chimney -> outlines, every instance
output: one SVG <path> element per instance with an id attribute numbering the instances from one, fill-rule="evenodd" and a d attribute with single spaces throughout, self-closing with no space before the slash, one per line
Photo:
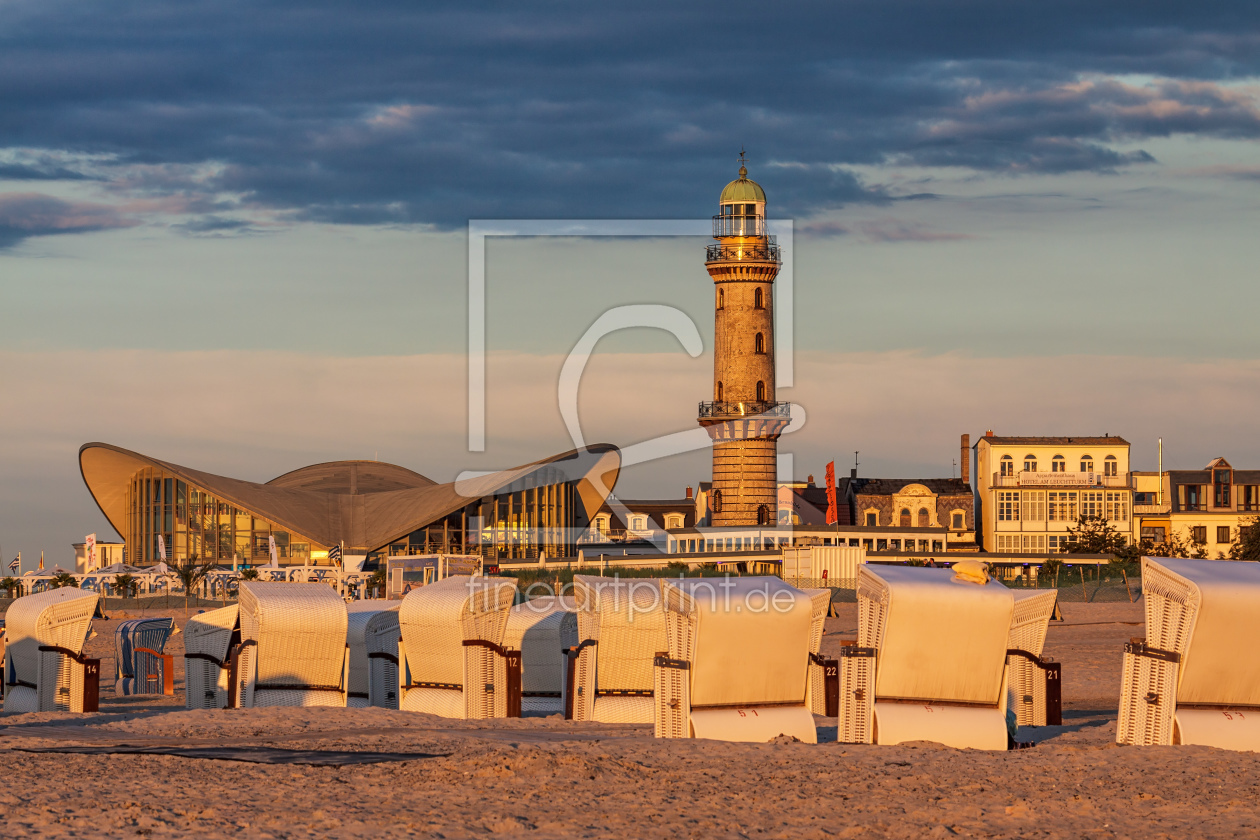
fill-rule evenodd
<path id="1" fill-rule="evenodd" d="M 970 441 L 969 434 L 962 434 L 960 448 L 960 475 L 963 482 L 969 484 L 970 482 L 969 468 L 970 464 Z"/>
<path id="2" fill-rule="evenodd" d="M 807 479 L 807 483 L 810 487 L 814 485 L 814 475 L 810 474 Z"/>
<path id="3" fill-rule="evenodd" d="M 691 486 L 687 486 L 685 496 L 686 499 L 693 499 L 693 490 Z"/>
<path id="4" fill-rule="evenodd" d="M 994 433 L 992 429 L 985 431 L 985 436 L 988 437 L 993 437 Z"/>
<path id="5" fill-rule="evenodd" d="M 855 467 L 850 469 L 850 476 L 853 480 L 857 478 L 857 468 Z"/>

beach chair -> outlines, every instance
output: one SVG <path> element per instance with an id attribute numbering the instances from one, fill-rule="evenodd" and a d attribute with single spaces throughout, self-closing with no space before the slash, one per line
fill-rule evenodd
<path id="1" fill-rule="evenodd" d="M 808 694 L 813 714 L 835 717 L 838 713 L 839 683 L 839 665 L 837 660 L 824 658 L 820 652 L 826 618 L 831 614 L 832 594 L 831 589 L 801 589 L 811 599 L 812 621 L 811 629 L 810 664 L 808 675 Z"/>
<path id="2" fill-rule="evenodd" d="M 1006 653 L 1016 604 L 1011 591 L 992 579 L 983 585 L 959 579 L 953 569 L 862 565 L 858 577 L 859 624 L 857 641 L 841 648 L 838 741 L 848 743 L 895 744 L 923 739 L 958 748 L 1007 749 L 1012 743 L 1007 716 Z"/>
<path id="3" fill-rule="evenodd" d="M 577 616 L 579 643 L 567 651 L 565 714 L 567 719 L 615 723 L 653 724 L 655 718 L 653 698 L 655 688 L 654 657 L 669 650 L 659 579 L 574 576 L 574 594 Z"/>
<path id="4" fill-rule="evenodd" d="M 1057 590 L 1017 590 L 1011 590 L 1015 600 L 1013 619 L 1007 646 L 1008 683 L 1017 725 L 1022 726 L 1062 725 L 1062 711 L 1061 690 L 1062 682 L 1061 665 L 1050 658 L 1042 656 L 1048 626 L 1057 604 Z"/>
<path id="5" fill-rule="evenodd" d="M 1260 751 L 1260 658 L 1255 647 L 1260 638 L 1260 563 L 1146 557 L 1142 559 L 1142 589 L 1145 602 L 1146 636 L 1125 645 L 1116 742 L 1129 745 L 1202 745 L 1234 750 Z"/>
<path id="6" fill-rule="evenodd" d="M 242 708 L 269 706 L 346 706 L 349 658 L 347 652 L 347 612 L 345 604 L 335 590 L 325 584 L 245 581 L 240 584 L 239 596 L 241 641 L 235 652 L 236 682 L 235 707 Z"/>
<path id="7" fill-rule="evenodd" d="M 509 612 L 504 634 L 504 647 L 521 651 L 522 675 L 522 712 L 534 712 L 546 714 L 563 713 L 566 669 L 566 651 L 577 644 L 577 619 L 573 597 L 544 596 L 513 606 Z"/>
<path id="8" fill-rule="evenodd" d="M 95 712 L 99 707 L 100 659 L 86 657 L 82 651 L 89 633 L 98 598 L 96 593 L 67 587 L 44 591 L 16 599 L 6 612 L 4 675 L 5 690 L 4 711 L 13 713 L 51 711 Z"/>
<path id="9" fill-rule="evenodd" d="M 765 742 L 783 734 L 807 743 L 817 743 L 817 732 L 810 704 L 809 681 L 816 608 L 812 597 L 775 577 L 662 579 L 668 653 L 654 657 L 655 691 L 653 701 L 656 738 L 700 738 L 730 741 Z M 825 618 L 827 603 L 820 606 Z"/>
<path id="10" fill-rule="evenodd" d="M 232 653 L 241 643 L 238 606 L 234 605 L 198 614 L 189 619 L 184 628 L 185 692 L 185 704 L 188 709 L 208 708 L 213 710 L 235 706 L 233 691 L 238 682 L 234 678 Z"/>
<path id="11" fill-rule="evenodd" d="M 116 666 L 115 693 L 122 696 L 137 695 L 173 695 L 174 670 L 172 657 L 163 653 L 164 647 L 174 628 L 174 618 L 145 618 L 121 621 L 115 632 L 115 660 Z"/>
<path id="12" fill-rule="evenodd" d="M 398 646 L 398 707 L 403 710 L 423 712 L 449 718 L 472 719 L 519 717 L 521 710 L 521 652 L 506 649 L 502 644 L 507 618 L 518 588 L 513 578 L 453 576 L 413 589 L 403 600 L 399 610 L 400 640 Z"/>
<path id="13" fill-rule="evenodd" d="M 399 635 L 398 611 L 401 601 L 375 600 L 351 601 L 347 606 L 347 641 L 350 659 L 349 674 L 348 707 L 362 708 L 374 705 L 397 709 L 396 692 L 397 642 Z M 393 660 L 391 673 L 381 673 L 382 687 L 389 686 L 386 692 L 377 691 L 379 702 L 372 702 L 372 677 L 373 653 L 392 652 Z M 369 647 L 369 636 L 374 643 Z"/>

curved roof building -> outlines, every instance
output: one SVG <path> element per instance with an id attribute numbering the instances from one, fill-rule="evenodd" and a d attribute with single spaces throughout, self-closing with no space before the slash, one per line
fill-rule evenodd
<path id="1" fill-rule="evenodd" d="M 346 553 L 373 556 L 433 553 L 479 554 L 494 559 L 572 556 L 576 541 L 615 484 L 620 466 L 620 452 L 612 445 L 593 445 L 512 469 L 442 485 L 406 468 L 374 461 L 340 461 L 313 465 L 289 472 L 263 484 L 210 474 L 103 443 L 88 443 L 79 450 L 81 474 L 100 509 L 126 541 L 128 563 L 142 565 L 158 562 L 162 543 L 170 560 L 193 558 L 266 564 L 273 537 L 282 563 L 326 562 L 328 548 L 342 544 Z"/>

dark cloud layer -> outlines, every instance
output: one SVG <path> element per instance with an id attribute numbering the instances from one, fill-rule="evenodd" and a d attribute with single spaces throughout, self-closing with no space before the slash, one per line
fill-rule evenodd
<path id="1" fill-rule="evenodd" d="M 0 193 L 0 250 L 28 238 L 38 236 L 90 232 L 132 226 L 138 223 L 109 205 L 81 202 L 73 202 L 37 193 Z"/>
<path id="2" fill-rule="evenodd" d="M 1105 171 L 1153 162 L 1141 140 L 1183 133 L 1248 139 L 1260 136 L 1256 103 L 1228 83 L 1260 72 L 1260 14 L 1253 3 L 1014 3 L 1004 0 L 822 2 L 773 5 L 642 2 L 623 7 L 570 3 L 538 5 L 270 2 L 84 4 L 65 0 L 7 2 L 0 41 L 0 142 L 8 146 L 89 155 L 85 164 L 0 165 L 0 178 L 103 178 L 128 199 L 177 200 L 188 215 L 225 212 L 351 223 L 419 223 L 451 228 L 471 218 L 688 217 L 712 211 L 703 189 L 732 176 L 738 146 L 750 149 L 753 174 L 770 183 L 776 211 L 803 217 L 851 202 L 886 202 L 893 197 L 855 178 L 851 166 L 897 162 L 1003 173 Z M 218 215 L 187 223 L 190 233 L 249 227 Z"/>

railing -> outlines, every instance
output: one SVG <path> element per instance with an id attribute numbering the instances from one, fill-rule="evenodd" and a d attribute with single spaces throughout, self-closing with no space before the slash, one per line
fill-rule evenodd
<path id="1" fill-rule="evenodd" d="M 749 402 L 700 402 L 698 412 L 700 418 L 713 417 L 733 417 L 761 415 L 775 417 L 790 417 L 791 403 L 785 402 L 751 401 Z"/>
<path id="2" fill-rule="evenodd" d="M 577 544 L 631 542 L 641 540 L 654 541 L 664 536 L 664 532 L 658 529 L 612 529 L 602 531 L 592 530 L 577 539 Z"/>
<path id="3" fill-rule="evenodd" d="M 993 473 L 992 487 L 1004 487 L 1034 489 L 1048 489 L 1082 487 L 1097 487 L 1126 488 L 1131 486 L 1130 473 L 1112 476 L 1108 476 L 1097 473 L 1094 474 L 1094 483 L 1090 484 L 1085 480 L 1069 484 L 1048 484 L 1044 483 L 1032 484 L 1021 484 L 1019 474 L 1003 476 L 997 472 Z"/>
<path id="4" fill-rule="evenodd" d="M 766 226 L 764 217 L 754 215 L 714 215 L 713 220 L 713 237 L 744 236 L 749 237 L 766 235 Z"/>
<path id="5" fill-rule="evenodd" d="M 781 253 L 779 248 L 776 244 L 760 245 L 745 245 L 733 246 L 717 244 L 706 247 L 706 262 L 733 260 L 754 261 L 781 263 Z"/>

